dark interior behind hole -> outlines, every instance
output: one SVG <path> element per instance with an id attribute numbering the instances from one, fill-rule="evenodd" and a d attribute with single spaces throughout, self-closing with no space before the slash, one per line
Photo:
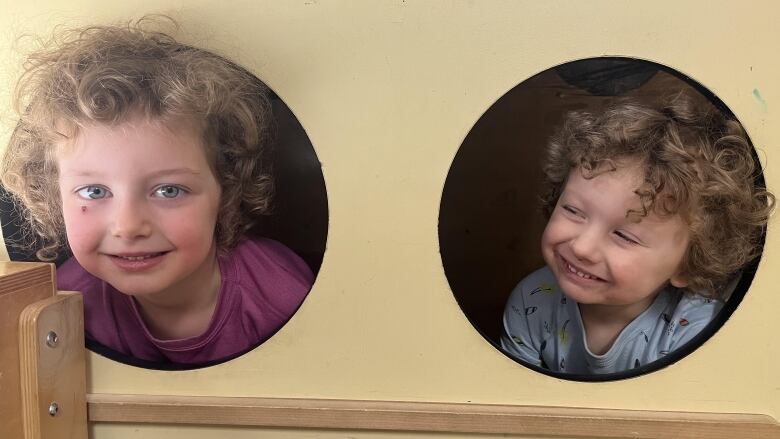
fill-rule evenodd
<path id="1" fill-rule="evenodd" d="M 305 260 L 315 274 L 319 271 L 325 250 L 328 227 L 328 204 L 325 184 L 321 170 L 321 164 L 305 131 L 295 116 L 282 100 L 274 96 L 272 100 L 275 128 L 272 156 L 274 168 L 275 195 L 272 203 L 273 209 L 272 214 L 264 218 L 253 233 L 278 240 L 293 250 Z"/>

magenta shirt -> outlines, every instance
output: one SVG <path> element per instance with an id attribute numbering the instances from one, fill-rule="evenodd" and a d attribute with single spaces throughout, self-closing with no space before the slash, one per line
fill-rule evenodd
<path id="1" fill-rule="evenodd" d="M 85 271 L 73 257 L 57 269 L 58 290 L 82 291 L 84 298 L 86 337 L 122 354 L 147 361 L 196 365 L 226 359 L 251 349 L 266 340 L 285 324 L 298 308 L 310 289 L 315 277 L 302 259 L 281 243 L 263 238 L 243 241 L 227 255 L 218 257 L 222 281 L 217 305 L 208 329 L 201 335 L 185 339 L 159 340 L 151 335 L 142 318 L 135 300 Z"/>

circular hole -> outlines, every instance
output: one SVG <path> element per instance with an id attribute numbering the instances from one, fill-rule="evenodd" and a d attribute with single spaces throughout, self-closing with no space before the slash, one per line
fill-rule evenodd
<path id="1" fill-rule="evenodd" d="M 319 160 L 305 131 L 291 110 L 275 93 L 270 96 L 274 114 L 273 140 L 268 151 L 272 161 L 275 189 L 271 214 L 261 218 L 260 223 L 248 234 L 269 238 L 282 243 L 305 261 L 316 277 L 323 259 L 326 245 L 328 226 L 328 207 L 326 190 Z M 19 206 L 0 186 L 0 219 L 6 248 L 12 261 L 38 261 L 34 248 L 24 245 L 23 237 L 28 231 L 19 214 Z M 182 370 L 210 366 L 235 358 L 255 348 L 260 344 L 255 344 L 249 349 L 204 364 L 190 365 L 146 360 L 127 355 L 88 337 L 86 341 L 88 348 L 106 357 L 126 364 L 153 369 L 170 370 Z M 56 263 L 60 265 L 71 256 L 65 248 L 60 254 Z"/>
<path id="2" fill-rule="evenodd" d="M 69 248 L 60 248 L 57 261 L 59 280 L 68 279 L 83 288 L 60 285 L 60 289 L 77 290 L 90 289 L 85 296 L 85 321 L 87 348 L 116 361 L 145 368 L 169 370 L 190 369 L 219 364 L 249 352 L 271 337 L 286 324 L 302 303 L 316 277 L 324 256 L 328 227 L 328 205 L 325 184 L 319 160 L 305 131 L 293 113 L 277 94 L 271 91 L 254 75 L 219 55 L 182 45 L 177 49 L 170 58 L 195 51 L 205 76 L 187 77 L 190 82 L 214 80 L 208 73 L 219 72 L 220 81 L 225 81 L 226 76 L 241 88 L 240 109 L 251 110 L 252 117 L 246 117 L 248 112 L 222 113 L 203 122 L 214 132 L 206 131 L 206 139 L 214 139 L 219 149 L 215 155 L 228 150 L 224 145 L 244 145 L 244 139 L 250 138 L 252 130 L 239 131 L 250 125 L 261 133 L 255 140 L 266 143 L 258 153 L 262 157 L 257 164 L 245 159 L 242 169 L 229 169 L 248 147 L 241 146 L 222 156 L 228 164 L 221 167 L 214 163 L 206 165 L 216 169 L 217 184 L 213 179 L 204 182 L 191 175 L 205 175 L 206 171 L 176 174 L 157 170 L 155 161 L 149 164 L 156 174 L 145 171 L 143 166 L 132 166 L 140 178 L 120 180 L 125 171 L 107 173 L 95 168 L 75 175 L 90 175 L 95 181 L 84 183 L 76 193 L 87 193 L 83 188 L 99 188 L 100 196 L 107 192 L 114 201 L 121 198 L 121 188 L 129 187 L 139 181 L 155 181 L 153 194 L 161 194 L 138 199 L 152 200 L 143 206 L 148 208 L 147 223 L 155 223 L 150 229 L 158 233 L 156 243 L 134 253 L 111 254 L 111 261 L 124 272 L 120 275 L 112 274 L 121 284 L 136 288 L 147 283 L 151 285 L 146 292 L 126 295 L 89 274 L 72 260 Z M 203 187 L 221 186 L 209 193 L 215 194 L 206 205 L 210 218 L 215 215 L 218 228 L 226 212 L 217 208 L 225 198 L 225 186 L 231 178 L 245 179 L 247 175 L 264 175 L 255 171 L 259 167 L 270 172 L 274 188 L 270 206 L 263 215 L 257 216 L 255 225 L 244 233 L 245 240 L 241 240 L 235 248 L 219 254 L 220 291 L 197 325 L 199 335 L 191 335 L 196 331 L 183 329 L 189 334 L 181 337 L 166 335 L 154 337 L 158 328 L 151 324 L 148 310 L 138 297 L 148 293 L 159 299 L 159 285 L 181 285 L 193 275 L 176 265 L 163 265 L 179 275 L 171 284 L 160 275 L 147 276 L 154 282 L 144 280 L 146 259 L 165 259 L 171 254 L 180 255 L 184 238 L 174 238 L 189 228 L 180 226 L 191 218 L 195 224 L 209 224 L 192 217 L 173 223 L 171 214 L 176 206 L 189 206 L 182 201 L 172 201 L 163 208 L 161 203 L 184 192 L 184 200 L 193 199 L 206 191 Z M 146 151 L 143 157 L 169 157 L 176 165 L 166 162 L 167 169 L 189 169 L 178 158 L 187 155 L 192 142 L 178 142 L 181 146 L 173 146 L 179 138 L 188 138 L 189 132 L 181 131 L 198 125 L 169 123 L 166 118 L 159 119 L 168 131 L 155 129 L 156 125 L 129 116 L 119 116 L 121 128 L 108 124 L 95 124 L 121 139 L 133 137 L 133 130 L 124 129 L 124 123 L 133 123 L 136 132 L 168 132 L 153 154 Z M 3 188 L 0 209 L 5 244 L 12 261 L 37 261 L 36 252 L 41 245 L 30 245 L 31 232 L 23 219 L 23 207 Z M 121 81 L 100 83 L 101 87 L 112 90 L 99 95 L 101 99 L 108 100 L 128 95 L 122 84 L 133 82 L 133 78 L 155 77 L 153 72 L 176 72 L 179 65 L 172 62 L 169 69 L 142 70 L 146 64 L 140 63 L 139 72 L 134 76 L 130 67 L 108 70 L 123 72 L 128 69 L 132 72 Z M 100 209 L 87 201 L 80 201 L 80 211 L 74 210 L 79 221 L 71 224 L 85 223 Z M 190 233 L 187 237 L 188 249 L 198 247 L 194 244 L 203 234 Z M 244 198 L 236 212 L 247 212 L 246 203 L 256 207 L 261 204 Z M 247 104 L 242 96 L 257 96 L 255 103 L 268 102 L 268 106 Z M 181 148 L 182 154 L 165 154 L 166 146 Z M 254 115 L 263 114 L 269 106 L 271 116 L 261 121 Z M 195 100 L 186 100 L 194 95 L 190 94 L 182 102 L 200 102 L 207 99 L 198 94 Z M 199 273 L 204 265 L 189 264 Z M 138 105 L 137 101 L 128 99 L 128 108 Z M 111 157 L 106 157 L 99 167 L 110 163 Z M 191 93 L 203 93 L 203 89 L 192 88 Z M 174 188 L 162 194 L 159 187 Z M 163 88 L 171 82 L 154 83 Z M 80 147 L 91 148 L 84 139 Z M 210 251 L 202 252 L 205 258 L 211 257 Z M 164 175 L 167 180 L 161 182 L 157 175 Z M 206 161 L 213 160 L 206 149 Z M 138 89 L 145 90 L 144 79 Z M 91 229 L 103 227 L 96 222 Z M 95 29 L 83 34 L 89 37 Z M 148 95 L 156 96 L 157 88 Z M 187 258 L 178 255 L 178 262 Z M 92 124 L 82 130 L 87 133 Z M 123 249 L 110 252 L 128 252 Z M 192 136 L 199 140 L 200 133 Z M 121 151 L 134 151 L 130 147 Z M 138 256 L 143 251 L 150 253 Z M 263 192 L 258 198 L 267 196 Z M 216 347 L 227 345 L 231 348 Z"/>
<path id="3" fill-rule="evenodd" d="M 272 92 L 270 97 L 273 111 L 272 140 L 268 150 L 270 159 L 273 163 L 274 193 L 271 213 L 261 218 L 259 223 L 249 231 L 249 235 L 273 239 L 285 245 L 303 260 L 313 273 L 316 280 L 325 252 L 328 229 L 328 205 L 326 188 L 319 160 L 307 134 L 295 115 L 279 96 Z M 110 359 L 138 367 L 162 370 L 184 370 L 207 367 L 220 364 L 250 352 L 272 337 L 273 333 L 246 350 L 208 362 L 191 365 L 167 362 L 149 361 L 127 355 L 88 338 L 86 344 L 89 349 Z M 285 317 L 285 325 L 294 313 Z M 283 324 L 274 331 L 282 330 Z"/>
<path id="4" fill-rule="evenodd" d="M 706 108 L 734 118 L 723 102 L 698 83 L 670 68 L 651 62 L 627 58 L 606 57 L 580 60 L 550 68 L 524 81 L 506 93 L 485 112 L 465 138 L 452 163 L 444 186 L 439 215 L 439 242 L 443 266 L 453 294 L 466 317 L 488 342 L 521 364 L 539 372 L 567 379 L 590 381 L 611 380 L 637 376 L 669 365 L 693 351 L 720 328 L 741 301 L 754 276 L 757 260 L 746 265 L 725 290 L 733 290 L 715 318 L 691 340 L 655 361 L 608 373 L 595 373 L 590 370 L 562 371 L 557 367 L 538 366 L 518 358 L 502 347 L 503 317 L 508 298 L 520 281 L 545 265 L 541 249 L 541 238 L 547 223 L 541 201 L 544 190 L 542 167 L 548 143 L 571 111 L 599 114 L 606 108 L 628 99 L 650 106 L 657 106 L 671 96 L 683 94 L 693 100 L 699 108 Z M 534 330 L 555 332 L 563 330 L 564 322 L 554 322 L 551 315 Z M 755 184 L 763 188 L 763 177 L 758 174 Z M 532 350 L 537 355 L 541 346 L 537 342 Z M 752 147 L 750 153 L 758 165 L 758 160 Z M 764 247 L 762 234 L 759 246 Z M 579 328 L 579 314 L 575 320 Z"/>

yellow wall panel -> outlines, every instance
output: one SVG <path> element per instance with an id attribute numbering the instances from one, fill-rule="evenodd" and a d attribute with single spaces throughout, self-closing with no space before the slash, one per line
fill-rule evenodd
<path id="1" fill-rule="evenodd" d="M 654 373 L 618 382 L 588 383 L 566 381 L 538 374 L 513 362 L 487 343 L 467 321 L 454 299 L 442 268 L 437 231 L 439 205 L 446 174 L 462 140 L 486 109 L 509 89 L 540 71 L 570 60 L 605 55 L 637 57 L 669 66 L 702 83 L 726 103 L 745 126 L 765 166 L 767 185 L 776 192 L 780 186 L 780 59 L 776 55 L 780 29 L 776 22 L 780 7 L 771 2 L 708 1 L 623 3 L 607 1 L 567 2 L 494 1 L 190 1 L 146 0 L 117 4 L 95 0 L 31 2 L 0 0 L 0 144 L 6 144 L 14 123 L 9 99 L 27 41 L 16 38 L 25 33 L 47 36 L 58 23 L 66 26 L 126 20 L 157 11 L 170 14 L 181 23 L 183 40 L 227 55 L 259 76 L 285 101 L 304 127 L 320 159 L 328 193 L 329 215 L 328 245 L 317 282 L 300 310 L 277 335 L 247 355 L 211 368 L 178 372 L 145 370 L 121 364 L 92 353 L 88 357 L 88 393 L 102 393 L 430 401 L 767 414 L 780 420 L 779 319 L 780 245 L 775 222 L 770 223 L 765 252 L 752 287 L 733 316 L 713 338 L 681 361 Z M 97 425 L 92 426 L 93 437 L 220 437 L 219 431 Z M 309 431 L 300 435 L 269 433 L 267 437 L 350 437 L 346 433 Z M 360 437 L 423 437 L 417 434 L 366 433 Z"/>

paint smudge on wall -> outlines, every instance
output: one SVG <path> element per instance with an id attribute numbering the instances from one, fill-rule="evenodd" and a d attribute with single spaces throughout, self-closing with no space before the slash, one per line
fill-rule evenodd
<path id="1" fill-rule="evenodd" d="M 752 93 L 755 98 L 761 106 L 764 112 L 768 111 L 767 110 L 767 104 L 766 102 L 761 95 L 758 89 L 756 88 L 755 88 Z"/>

